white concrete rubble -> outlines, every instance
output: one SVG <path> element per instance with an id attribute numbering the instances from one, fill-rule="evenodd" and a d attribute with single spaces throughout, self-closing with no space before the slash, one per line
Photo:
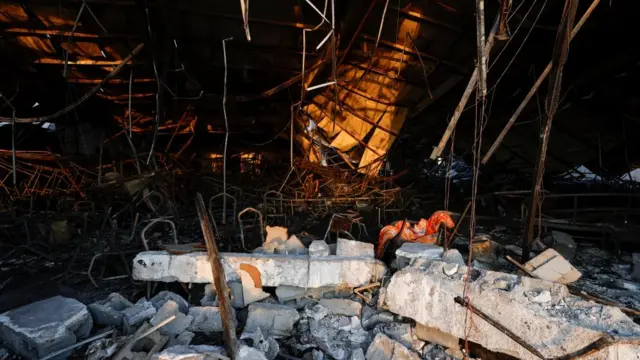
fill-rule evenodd
<path id="1" fill-rule="evenodd" d="M 640 337 L 640 327 L 618 309 L 597 304 L 570 295 L 566 287 L 557 283 L 502 273 L 475 270 L 468 286 L 468 296 L 475 307 L 497 321 L 502 320 L 502 325 L 529 342 L 547 358 L 563 356 L 580 350 L 602 337 L 607 331 L 619 337 Z M 413 319 L 422 324 L 459 338 L 466 336 L 465 320 L 468 310 L 452 301 L 457 296 L 463 296 L 467 268 L 462 266 L 456 275 L 448 276 L 443 273 L 444 262 L 435 262 L 427 269 L 408 268 L 394 274 L 387 288 L 385 301 L 390 311 Z M 474 317 L 473 327 L 469 333 L 469 341 L 477 343 L 490 350 L 504 353 L 523 359 L 535 359 L 535 356 L 491 325 L 478 317 Z M 553 298 L 549 303 L 537 303 L 530 300 L 526 293 L 533 291 L 541 292 L 547 290 Z M 511 283 L 510 290 L 494 287 L 498 279 Z"/>
<path id="2" fill-rule="evenodd" d="M 342 238 L 338 238 L 337 241 L 336 256 L 355 257 L 375 258 L 374 246 L 373 244 L 364 242 L 346 239 Z"/>
<path id="3" fill-rule="evenodd" d="M 352 300 L 346 299 L 320 299 L 319 304 L 327 308 L 331 312 L 335 314 L 349 316 L 360 316 L 362 305 L 358 302 Z"/>
<path id="4" fill-rule="evenodd" d="M 178 304 L 172 300 L 167 300 L 164 304 L 156 313 L 149 323 L 153 326 L 157 325 L 171 316 L 175 316 L 175 318 L 158 330 L 163 334 L 171 336 L 177 336 L 186 330 L 191 324 L 194 318 L 181 312 Z"/>
<path id="5" fill-rule="evenodd" d="M 223 347 L 219 346 L 201 345 L 192 345 L 188 346 L 180 345 L 169 347 L 163 351 L 155 354 L 150 358 L 153 360 L 203 360 L 216 359 L 209 354 L 215 354 L 225 356 L 226 352 Z"/>
<path id="6" fill-rule="evenodd" d="M 123 326 L 126 332 L 130 333 L 134 331 L 137 326 L 141 325 L 145 321 L 152 318 L 156 314 L 156 309 L 151 302 L 146 300 L 147 299 L 142 298 L 133 306 L 128 308 L 123 311 Z"/>
<path id="7" fill-rule="evenodd" d="M 441 262 L 457 264 L 461 266 L 465 266 L 466 265 L 463 257 L 457 249 L 449 249 L 444 251 Z"/>
<path id="8" fill-rule="evenodd" d="M 366 353 L 366 360 L 420 360 L 420 356 L 416 353 L 406 348 L 405 346 L 398 342 L 393 340 L 384 334 L 378 333 L 369 347 Z"/>
<path id="9" fill-rule="evenodd" d="M 256 349 L 252 347 L 242 344 L 236 354 L 234 358 L 236 360 L 268 360 L 263 353 Z"/>
<path id="10" fill-rule="evenodd" d="M 241 281 L 238 272 L 241 264 L 248 264 L 256 267 L 261 275 L 262 286 L 273 287 L 283 285 L 314 288 L 315 287 L 333 286 L 358 287 L 373 282 L 379 281 L 386 273 L 386 266 L 381 262 L 372 258 L 331 256 L 311 258 L 300 255 L 284 255 L 229 253 L 222 253 L 221 257 L 227 281 Z M 210 266 L 205 252 L 200 252 L 177 255 L 172 255 L 164 251 L 146 251 L 138 254 L 133 261 L 133 276 L 134 280 L 170 282 L 177 281 L 188 283 L 211 283 L 213 280 Z"/>
<path id="11" fill-rule="evenodd" d="M 540 279 L 557 282 L 563 284 L 569 284 L 578 280 L 582 274 L 576 269 L 561 255 L 555 249 L 547 249 L 539 255 L 527 262 L 524 267 L 536 277 Z"/>
<path id="12" fill-rule="evenodd" d="M 38 359 L 71 345 L 88 336 L 93 326 L 92 318 L 85 305 L 73 299 L 57 296 L 32 303 L 0 314 L 0 342 L 14 353 L 26 359 Z M 59 357 L 66 358 L 67 354 Z"/>
<path id="13" fill-rule="evenodd" d="M 441 260 L 444 250 L 442 247 L 436 245 L 405 242 L 395 251 L 396 259 L 396 268 L 401 269 L 411 264 L 415 267 L 423 267 L 428 266 L 431 261 L 437 260 Z"/>
<path id="14" fill-rule="evenodd" d="M 265 303 L 254 303 L 248 306 L 248 315 L 242 338 L 252 338 L 255 331 L 259 328 L 267 334 L 276 338 L 291 335 L 295 324 L 299 320 L 299 315 L 296 309 L 286 305 Z"/>
<path id="15" fill-rule="evenodd" d="M 357 348 L 351 352 L 351 356 L 350 356 L 349 360 L 365 360 L 365 356 L 364 352 L 361 348 Z"/>
<path id="16" fill-rule="evenodd" d="M 87 306 L 88 309 L 92 316 L 94 322 L 101 325 L 121 326 L 122 324 L 123 311 L 134 305 L 131 302 L 118 293 L 112 293 L 104 300 L 98 301 Z"/>
<path id="17" fill-rule="evenodd" d="M 168 291 L 161 291 L 149 300 L 157 310 L 161 308 L 167 301 L 171 300 L 175 302 L 179 307 L 179 311 L 186 315 L 189 309 L 189 305 L 187 301 L 181 296 L 175 293 Z"/>
<path id="18" fill-rule="evenodd" d="M 188 329 L 190 332 L 202 332 L 206 334 L 223 331 L 222 321 L 219 307 L 205 306 L 200 307 L 190 307 L 188 315 L 194 318 Z M 234 322 L 236 320 L 234 315 Z"/>
<path id="19" fill-rule="evenodd" d="M 330 254 L 330 249 L 328 244 L 323 240 L 314 240 L 309 246 L 308 251 L 310 256 L 312 257 L 316 257 L 329 256 Z"/>
<path id="20" fill-rule="evenodd" d="M 280 351 L 280 347 L 278 342 L 274 338 L 270 336 L 266 336 L 259 327 L 253 332 L 253 347 L 263 353 L 268 360 L 274 360 Z"/>

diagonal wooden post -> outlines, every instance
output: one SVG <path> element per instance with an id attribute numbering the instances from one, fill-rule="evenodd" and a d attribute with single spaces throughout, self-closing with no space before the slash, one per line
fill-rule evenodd
<path id="1" fill-rule="evenodd" d="M 221 319 L 223 323 L 225 344 L 230 357 L 234 358 L 238 348 L 238 344 L 234 320 L 234 315 L 230 304 L 229 291 L 227 286 L 225 274 L 217 248 L 213 231 L 202 195 L 198 192 L 195 199 L 197 211 L 205 240 L 210 265 L 213 277 L 213 284 L 215 287 L 217 298 L 219 299 Z"/>

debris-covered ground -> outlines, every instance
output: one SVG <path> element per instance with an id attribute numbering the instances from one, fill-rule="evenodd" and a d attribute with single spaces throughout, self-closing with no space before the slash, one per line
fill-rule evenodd
<path id="1" fill-rule="evenodd" d="M 15 308 L 0 315 L 0 359 L 22 358 L 29 359 L 75 358 L 100 359 L 240 359 L 245 360 L 278 359 L 397 360 L 401 359 L 534 358 L 640 359 L 640 326 L 633 321 L 637 306 L 636 266 L 631 255 L 616 256 L 595 247 L 578 246 L 568 234 L 556 232 L 538 242 L 532 260 L 523 265 L 517 263 L 519 248 L 513 244 L 495 242 L 501 231 L 476 236 L 469 254 L 466 237 L 460 236 L 449 250 L 434 244 L 397 241 L 392 261 L 386 264 L 375 258 L 373 244 L 338 237 L 335 245 L 307 236 L 289 235 L 286 228 L 268 227 L 264 245 L 249 253 L 219 253 L 229 293 L 217 293 L 208 256 L 200 244 L 166 245 L 164 250 L 139 251 L 131 263 L 132 278 L 141 285 L 145 283 L 147 295 L 124 288 L 87 304 L 70 297 L 56 296 Z M 230 321 L 225 323 L 221 295 L 231 306 Z M 233 328 L 238 339 L 225 340 L 224 331 Z M 471 254 L 472 268 L 466 267 Z"/>

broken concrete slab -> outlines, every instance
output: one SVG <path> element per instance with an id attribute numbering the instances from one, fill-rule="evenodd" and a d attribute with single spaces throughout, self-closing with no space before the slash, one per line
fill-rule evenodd
<path id="1" fill-rule="evenodd" d="M 175 302 L 179 307 L 179 311 L 184 314 L 188 313 L 189 307 L 188 302 L 181 296 L 177 294 L 170 291 L 161 291 L 149 300 L 157 310 L 161 308 L 167 301 L 171 300 Z"/>
<path id="2" fill-rule="evenodd" d="M 407 348 L 399 342 L 393 340 L 384 334 L 378 333 L 373 340 L 366 353 L 366 360 L 420 360 L 420 356 Z"/>
<path id="3" fill-rule="evenodd" d="M 352 300 L 346 299 L 320 299 L 319 304 L 327 308 L 330 312 L 338 315 L 353 316 L 360 316 L 362 305 L 358 302 Z"/>
<path id="4" fill-rule="evenodd" d="M 183 332 L 177 335 L 173 336 L 170 337 L 167 343 L 166 347 L 169 348 L 173 346 L 180 345 L 185 345 L 183 346 L 189 345 L 195 336 L 196 335 L 192 332 L 188 331 L 183 331 Z"/>
<path id="5" fill-rule="evenodd" d="M 190 332 L 202 332 L 206 334 L 223 331 L 223 326 L 219 307 L 204 306 L 200 307 L 190 307 L 188 315 L 194 318 L 188 329 Z M 236 322 L 235 315 L 234 317 L 234 323 Z"/>
<path id="6" fill-rule="evenodd" d="M 350 356 L 349 360 L 365 360 L 365 355 L 363 349 L 359 348 L 357 348 L 351 352 L 351 356 Z"/>
<path id="7" fill-rule="evenodd" d="M 374 258 L 375 254 L 374 245 L 372 244 L 359 241 L 346 239 L 342 238 L 338 238 L 337 241 L 336 256 L 355 257 L 359 257 Z"/>
<path id="8" fill-rule="evenodd" d="M 640 327 L 618 309 L 597 304 L 570 295 L 566 287 L 558 283 L 490 271 L 473 270 L 473 274 L 469 282 L 467 295 L 475 307 L 492 318 L 501 321 L 503 326 L 529 342 L 547 358 L 564 356 L 582 349 L 607 334 L 615 334 L 620 337 L 640 337 Z M 451 301 L 458 296 L 463 296 L 468 269 L 464 267 L 454 276 L 446 276 L 443 271 L 444 263 L 434 261 L 428 269 L 407 268 L 394 274 L 386 291 L 386 304 L 391 311 L 413 319 L 422 324 L 462 339 L 468 334 L 469 341 L 475 342 L 492 351 L 500 352 L 523 359 L 536 359 L 535 355 L 480 318 L 475 316 L 473 328 L 469 331 L 464 325 L 468 310 Z M 549 303 L 539 303 L 529 300 L 527 293 L 531 291 L 546 291 L 550 292 L 552 299 Z M 495 286 L 500 280 L 511 284 L 506 290 Z"/>
<path id="9" fill-rule="evenodd" d="M 175 346 L 169 347 L 163 351 L 155 354 L 150 358 L 153 360 L 204 360 L 215 359 L 211 354 L 226 356 L 226 352 L 224 348 L 220 346 L 202 345 L 192 345 L 188 346 L 182 345 L 177 345 Z"/>
<path id="10" fill-rule="evenodd" d="M 578 280 L 582 275 L 579 271 L 572 266 L 567 260 L 554 249 L 547 249 L 539 255 L 527 262 L 524 267 L 536 277 L 540 279 L 557 282 L 563 284 L 569 284 Z"/>
<path id="11" fill-rule="evenodd" d="M 128 308 L 123 311 L 123 326 L 126 332 L 130 333 L 134 331 L 134 329 L 140 325 L 145 321 L 152 318 L 156 313 L 156 309 L 151 302 L 146 300 L 147 299 L 142 298 L 133 306 Z"/>
<path id="12" fill-rule="evenodd" d="M 104 300 L 95 302 L 87 306 L 88 310 L 91 314 L 94 322 L 101 325 L 121 326 L 122 324 L 123 311 L 128 308 L 134 306 L 131 302 L 118 293 L 112 293 Z"/>
<path id="13" fill-rule="evenodd" d="M 396 259 L 396 268 L 401 269 L 413 263 L 412 266 L 419 267 L 427 266 L 431 261 L 437 260 L 441 260 L 444 250 L 442 247 L 431 244 L 426 244 L 405 242 L 395 251 Z"/>
<path id="14" fill-rule="evenodd" d="M 252 303 L 248 309 L 248 315 L 242 338 L 251 338 L 254 332 L 259 328 L 270 336 L 277 337 L 289 336 L 292 332 L 295 324 L 299 318 L 298 311 L 294 308 L 286 305 L 263 303 Z"/>
<path id="15" fill-rule="evenodd" d="M 256 267 L 261 275 L 262 286 L 274 287 L 284 285 L 313 288 L 318 287 L 332 286 L 357 287 L 381 280 L 386 273 L 386 266 L 378 260 L 372 258 L 331 256 L 327 257 L 311 258 L 307 256 L 231 253 L 220 253 L 227 281 L 241 281 L 238 271 L 243 263 Z M 211 283 L 213 279 L 206 253 L 200 252 L 185 254 L 173 255 L 163 251 L 146 251 L 138 254 L 133 261 L 133 278 L 137 280 L 170 282 L 177 281 L 188 283 Z"/>
<path id="16" fill-rule="evenodd" d="M 50 298 L 32 303 L 0 314 L 0 342 L 14 353 L 26 359 L 38 359 L 69 346 L 88 336 L 93 326 L 93 320 L 85 305 L 76 300 L 59 296 Z M 65 358 L 69 354 L 59 356 Z"/>
<path id="17" fill-rule="evenodd" d="M 329 256 L 330 254 L 330 249 L 328 244 L 323 240 L 315 240 L 309 245 L 308 252 L 311 257 L 316 257 Z"/>

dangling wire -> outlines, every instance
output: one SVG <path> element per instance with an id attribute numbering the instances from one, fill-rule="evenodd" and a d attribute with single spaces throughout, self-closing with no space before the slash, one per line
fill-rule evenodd
<path id="1" fill-rule="evenodd" d="M 226 110 L 227 92 L 227 81 L 228 71 L 226 51 L 226 41 L 232 40 L 234 38 L 230 37 L 222 40 L 223 57 L 224 65 L 224 83 L 222 105 L 225 124 L 225 135 L 223 155 L 223 193 L 227 195 L 226 188 L 227 188 L 226 177 L 227 149 L 229 133 L 227 114 Z M 223 214 L 226 214 L 226 200 L 227 196 L 223 196 Z"/>

